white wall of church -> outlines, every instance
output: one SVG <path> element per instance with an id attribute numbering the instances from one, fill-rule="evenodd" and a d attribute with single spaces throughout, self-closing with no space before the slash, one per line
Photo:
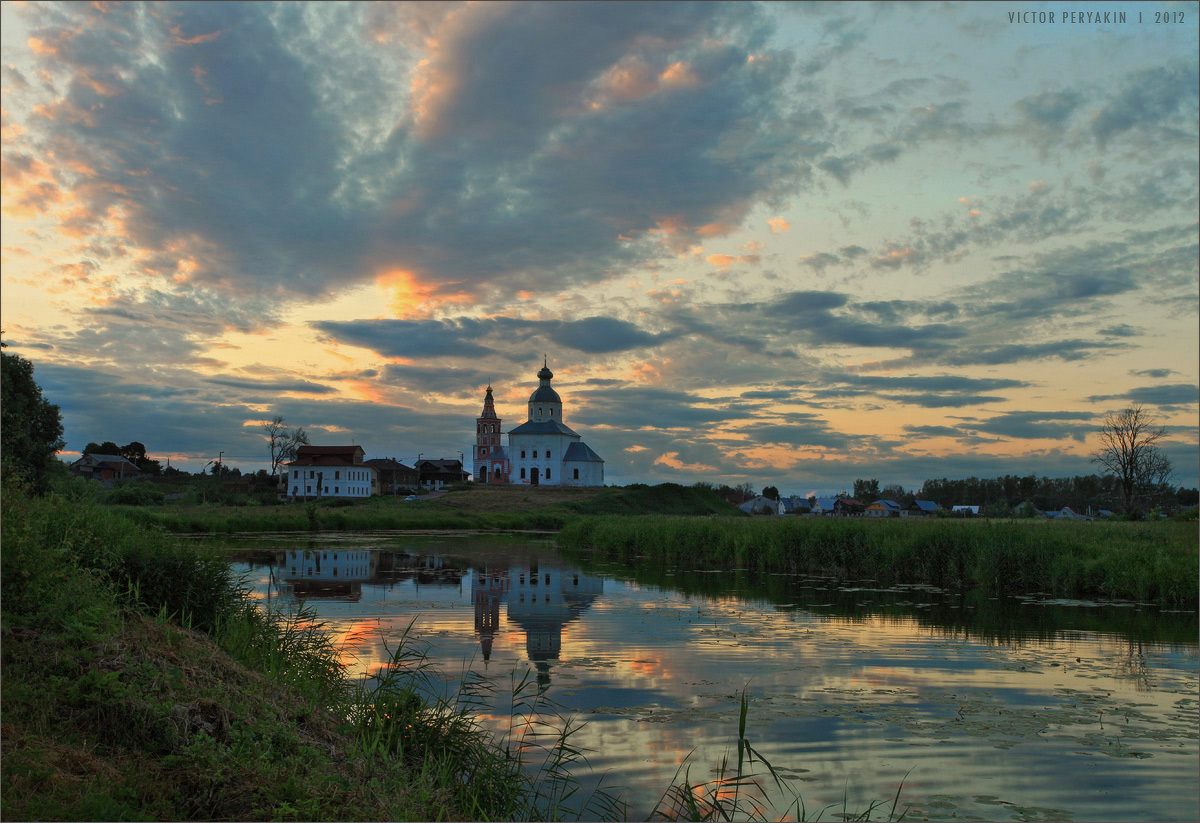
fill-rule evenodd
<path id="1" fill-rule="evenodd" d="M 563 435 L 510 435 L 509 449 L 512 468 L 510 482 L 517 484 L 531 484 L 535 468 L 538 473 L 538 485 L 564 485 L 562 476 L 563 466 L 562 459 L 573 438 Z"/>
<path id="2" fill-rule="evenodd" d="M 572 486 L 584 486 L 591 487 L 604 485 L 603 464 L 591 461 L 572 461 L 563 464 L 563 472 L 564 476 L 563 485 Z"/>

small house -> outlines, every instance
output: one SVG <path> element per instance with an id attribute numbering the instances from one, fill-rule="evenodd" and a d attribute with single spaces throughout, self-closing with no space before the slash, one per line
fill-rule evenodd
<path id="1" fill-rule="evenodd" d="M 104 482 L 129 479 L 140 477 L 144 474 L 136 464 L 122 456 L 118 455 L 86 454 L 68 466 L 69 472 L 76 476 L 95 479 Z"/>
<path id="2" fill-rule="evenodd" d="M 893 500 L 887 499 L 881 499 L 875 501 L 866 507 L 864 514 L 869 517 L 874 517 L 893 518 L 900 517 L 903 510 L 899 503 Z"/>
<path id="3" fill-rule="evenodd" d="M 933 516 L 942 509 L 936 502 L 924 500 L 914 500 L 903 515 L 910 517 L 924 517 Z"/>

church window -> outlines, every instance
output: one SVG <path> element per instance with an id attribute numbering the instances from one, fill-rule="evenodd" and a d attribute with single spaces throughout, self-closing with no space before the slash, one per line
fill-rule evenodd
<path id="1" fill-rule="evenodd" d="M 549 411 L 549 415 L 552 417 L 554 413 L 554 409 L 550 407 Z"/>
<path id="2" fill-rule="evenodd" d="M 578 480 L 579 478 L 579 470 L 580 469 L 577 468 L 573 469 L 573 479 Z"/>
<path id="3" fill-rule="evenodd" d="M 522 449 L 520 455 L 523 460 L 526 456 L 526 451 Z M 523 472 L 521 476 L 524 476 Z"/>
<path id="4" fill-rule="evenodd" d="M 552 458 L 551 457 L 551 452 L 550 450 L 546 450 L 545 457 L 548 459 Z"/>
<path id="5" fill-rule="evenodd" d="M 533 459 L 537 459 L 538 455 L 538 451 L 534 449 L 532 455 Z"/>
<path id="6" fill-rule="evenodd" d="M 486 455 L 488 452 L 487 447 L 481 447 L 481 455 Z"/>
<path id="7" fill-rule="evenodd" d="M 548 481 L 551 477 L 551 472 L 549 468 L 548 467 L 545 471 L 545 476 Z"/>
<path id="8" fill-rule="evenodd" d="M 335 480 L 338 479 L 340 479 L 340 471 L 335 471 Z"/>
<path id="9" fill-rule="evenodd" d="M 525 480 L 526 476 L 526 470 L 523 466 L 520 471 L 520 478 Z"/>

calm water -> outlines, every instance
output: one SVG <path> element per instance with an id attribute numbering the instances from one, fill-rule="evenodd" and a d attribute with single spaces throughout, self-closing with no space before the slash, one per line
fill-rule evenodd
<path id="1" fill-rule="evenodd" d="M 1003 820 L 1196 820 L 1199 816 L 1197 615 L 1128 604 L 965 598 L 921 586 L 878 588 L 870 582 L 773 575 L 758 579 L 741 571 L 704 573 L 649 564 L 632 570 L 562 555 L 548 542 L 463 535 L 434 537 L 375 533 L 318 536 L 247 535 L 235 541 L 237 563 L 262 599 L 285 604 L 301 599 L 326 620 L 358 672 L 376 671 L 409 624 L 453 680 L 468 667 L 507 682 L 528 672 L 565 711 L 587 721 L 573 742 L 591 751 L 589 764 L 628 801 L 630 818 L 644 819 L 683 765 L 694 783 L 712 776 L 723 756 L 734 755 L 740 691 L 751 695 L 747 737 L 789 780 L 810 815 L 832 803 L 823 819 L 836 819 L 846 797 L 851 813 L 892 798 L 902 782 L 900 806 L 911 806 L 908 819 Z"/>

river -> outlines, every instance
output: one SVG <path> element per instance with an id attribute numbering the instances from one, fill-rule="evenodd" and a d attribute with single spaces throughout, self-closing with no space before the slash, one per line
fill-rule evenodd
<path id="1" fill-rule="evenodd" d="M 645 819 L 684 773 L 694 785 L 714 778 L 724 757 L 735 759 L 741 695 L 747 699 L 746 739 L 777 771 L 783 791 L 767 776 L 767 817 L 860 814 L 876 802 L 875 820 L 885 816 L 897 794 L 909 820 L 1193 820 L 1200 819 L 1197 615 L 1140 604 L 970 597 L 922 586 L 875 586 L 871 581 L 674 569 L 648 562 L 636 568 L 612 566 L 589 556 L 564 556 L 550 540 L 474 535 L 377 533 L 245 534 L 227 542 L 256 597 L 275 607 L 302 601 L 326 621 L 354 672 L 370 677 L 408 630 L 453 684 L 469 669 L 507 685 L 524 678 L 558 706 L 557 715 L 585 721 L 570 741 L 586 751 L 592 773 L 579 775 L 587 787 L 600 780 L 627 803 L 630 819 Z M 508 725 L 505 698 L 480 717 L 498 728 Z"/>

